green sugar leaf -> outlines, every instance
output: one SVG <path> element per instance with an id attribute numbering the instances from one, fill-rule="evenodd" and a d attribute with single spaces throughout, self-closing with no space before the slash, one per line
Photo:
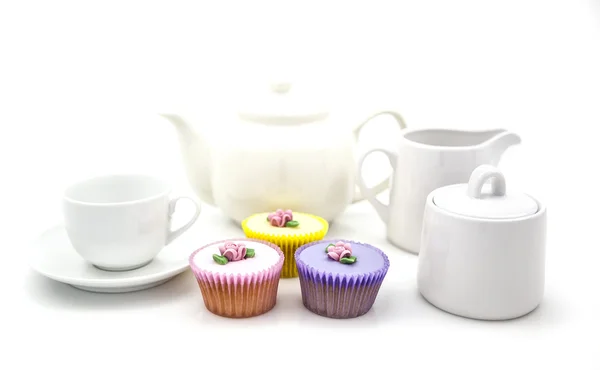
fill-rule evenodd
<path id="1" fill-rule="evenodd" d="M 225 265 L 228 263 L 228 259 L 225 257 L 217 254 L 213 254 L 213 260 L 217 263 L 221 265 Z"/>
<path id="2" fill-rule="evenodd" d="M 297 227 L 299 224 L 299 222 L 294 220 L 290 220 L 292 221 L 288 221 L 285 226 L 288 227 Z"/>
<path id="3" fill-rule="evenodd" d="M 340 262 L 344 264 L 352 264 L 356 262 L 357 258 L 355 256 L 351 256 L 349 257 L 345 257 L 340 259 Z"/>
<path id="4" fill-rule="evenodd" d="M 255 250 L 253 249 L 247 249 L 246 252 L 245 258 L 253 258 L 255 255 Z"/>

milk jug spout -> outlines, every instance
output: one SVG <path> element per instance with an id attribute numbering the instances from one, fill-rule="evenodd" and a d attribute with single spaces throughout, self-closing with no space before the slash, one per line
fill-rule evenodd
<path id="1" fill-rule="evenodd" d="M 509 147 L 520 144 L 521 140 L 520 136 L 515 133 L 505 130 L 496 130 L 496 134 L 482 144 L 482 145 L 489 154 L 490 158 L 490 164 L 496 166 L 500 160 L 503 154 Z"/>

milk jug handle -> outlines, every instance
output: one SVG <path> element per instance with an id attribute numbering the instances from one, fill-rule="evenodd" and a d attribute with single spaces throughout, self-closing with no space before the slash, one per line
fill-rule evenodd
<path id="1" fill-rule="evenodd" d="M 363 128 L 374 118 L 378 116 L 387 114 L 394 118 L 400 127 L 401 130 L 407 127 L 405 122 L 403 118 L 399 113 L 392 110 L 385 110 L 374 114 L 370 116 L 366 119 L 354 129 L 354 137 L 356 142 L 358 142 L 360 133 Z M 389 188 L 389 177 L 388 177 L 373 187 L 371 191 L 376 194 L 378 194 L 385 190 Z M 363 200 L 365 197 L 364 193 L 355 188 L 355 193 L 352 202 L 353 203 Z"/>
<path id="2" fill-rule="evenodd" d="M 359 159 L 358 166 L 358 184 L 362 194 L 372 205 L 381 219 L 387 224 L 389 217 L 389 206 L 379 201 L 376 197 L 379 193 L 377 187 L 369 188 L 366 185 L 362 173 L 363 164 L 367 157 L 376 152 L 380 152 L 386 155 L 393 170 L 392 176 L 395 170 L 397 159 L 397 154 L 384 149 L 372 149 L 366 153 Z"/>

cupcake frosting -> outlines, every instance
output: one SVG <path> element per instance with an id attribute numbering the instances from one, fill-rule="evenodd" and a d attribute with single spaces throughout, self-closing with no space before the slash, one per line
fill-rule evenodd
<path id="1" fill-rule="evenodd" d="M 336 244 L 335 241 L 324 241 L 310 244 L 297 251 L 296 260 L 307 265 L 309 267 L 322 272 L 342 274 L 365 274 L 377 272 L 389 263 L 382 253 L 382 252 L 373 247 L 364 244 L 349 242 L 344 242 L 350 245 L 351 251 L 351 256 L 356 258 L 353 263 L 342 263 L 338 260 L 329 256 L 326 250 L 330 244 Z"/>
<path id="2" fill-rule="evenodd" d="M 305 234 L 314 232 L 314 231 L 323 229 L 323 223 L 318 219 L 309 215 L 293 212 L 293 220 L 297 222 L 297 226 L 291 227 L 283 227 L 275 226 L 276 222 L 272 222 L 268 219 L 271 213 L 261 213 L 249 218 L 246 222 L 246 227 L 257 232 L 274 235 L 286 235 Z"/>
<path id="3" fill-rule="evenodd" d="M 197 251 L 193 258 L 193 263 L 200 269 L 212 273 L 239 274 L 244 274 L 256 272 L 267 269 L 279 262 L 280 256 L 276 250 L 265 244 L 252 241 L 241 240 L 232 242 L 237 243 L 242 243 L 246 248 L 254 250 L 254 255 L 250 258 L 245 258 L 234 261 L 230 261 L 225 264 L 220 264 L 215 261 L 213 255 L 221 255 L 221 248 L 226 242 L 209 245 Z"/>

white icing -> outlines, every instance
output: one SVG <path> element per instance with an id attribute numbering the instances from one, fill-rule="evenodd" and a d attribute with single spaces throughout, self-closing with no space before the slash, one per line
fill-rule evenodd
<path id="1" fill-rule="evenodd" d="M 276 227 L 271 225 L 267 220 L 268 213 L 264 213 L 250 218 L 247 223 L 248 228 L 254 231 L 276 235 L 284 235 L 305 234 L 317 232 L 323 229 L 323 224 L 317 219 L 307 215 L 296 213 L 293 214 L 294 220 L 298 221 L 299 225 L 296 227 Z"/>
<path id="2" fill-rule="evenodd" d="M 251 258 L 247 258 L 241 261 L 229 262 L 225 265 L 221 265 L 214 261 L 212 255 L 216 254 L 220 255 L 219 247 L 221 243 L 207 247 L 199 251 L 194 257 L 194 262 L 198 268 L 209 272 L 216 273 L 244 274 L 249 273 L 256 272 L 267 269 L 277 263 L 280 257 L 276 250 L 264 244 L 250 241 L 240 241 L 233 241 L 236 243 L 244 243 L 246 247 L 255 251 L 255 256 Z"/>

